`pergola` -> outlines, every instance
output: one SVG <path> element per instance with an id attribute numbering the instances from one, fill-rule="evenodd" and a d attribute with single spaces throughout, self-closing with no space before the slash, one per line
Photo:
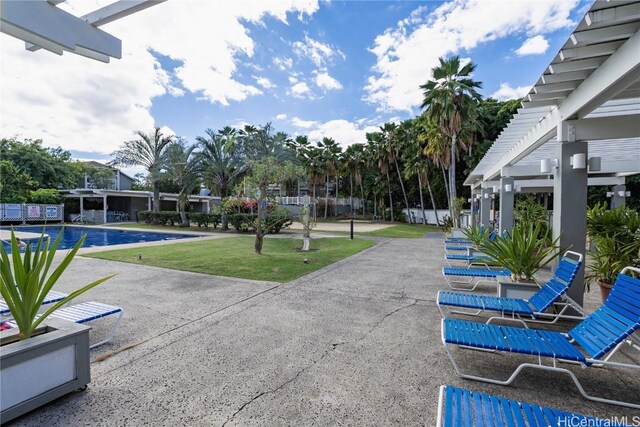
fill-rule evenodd
<path id="1" fill-rule="evenodd" d="M 65 51 L 70 52 L 103 62 L 109 63 L 111 57 L 120 59 L 122 55 L 122 41 L 97 27 L 99 27 L 167 0 L 124 0 L 115 2 L 88 14 L 78 17 L 57 7 L 66 0 L 32 0 L 24 1 L 2 0 L 0 4 L 0 32 L 13 36 L 26 42 L 25 48 L 33 53 L 41 48 L 60 55 Z"/>
<path id="2" fill-rule="evenodd" d="M 560 236 L 560 245 L 585 254 L 587 185 L 612 185 L 613 206 L 623 204 L 626 195 L 625 176 L 640 173 L 640 0 L 596 0 L 558 53 L 522 101 L 522 106 L 465 181 L 471 187 L 473 204 L 479 203 L 479 223 L 488 225 L 492 193 L 499 193 L 500 230 L 513 228 L 514 192 L 553 192 L 553 238 Z M 569 292 L 570 297 L 581 303 L 584 285 L 582 268 L 579 278 Z"/>

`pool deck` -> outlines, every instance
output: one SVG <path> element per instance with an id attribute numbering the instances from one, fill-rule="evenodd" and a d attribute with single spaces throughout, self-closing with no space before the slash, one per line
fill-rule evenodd
<path id="1" fill-rule="evenodd" d="M 439 385 L 448 384 L 599 417 L 639 415 L 637 411 L 584 400 L 568 378 L 526 370 L 513 386 L 505 387 L 459 379 L 443 349 L 440 336 L 440 315 L 435 302 L 437 290 L 447 288 L 440 271 L 444 263 L 442 239 L 423 239 L 381 239 L 379 244 L 358 254 L 293 281 L 282 284 L 213 276 L 78 257 L 63 275 L 56 291 L 69 291 L 115 271 L 119 275 L 80 298 L 123 306 L 125 313 L 121 327 L 113 341 L 92 351 L 92 381 L 86 391 L 70 394 L 9 424 L 19 426 L 67 426 L 71 425 L 120 426 L 157 425 L 220 426 L 435 425 Z M 591 393 L 620 399 L 640 399 L 640 375 L 630 370 L 570 367 Z M 463 369 L 485 374 L 503 375 L 518 362 L 533 360 L 529 357 L 457 350 L 456 357 Z M 104 334 L 111 324 L 106 320 L 94 323 L 92 334 Z M 597 307 L 597 288 L 586 296 L 588 310 Z M 620 359 L 640 361 L 640 357 L 625 350 Z M 485 292 L 495 292 L 495 287 L 484 287 Z M 559 330 L 567 330 L 570 325 L 560 325 Z"/>
<path id="2" fill-rule="evenodd" d="M 23 241 L 33 240 L 37 240 L 41 237 L 40 233 L 27 232 L 19 231 L 14 231 L 15 237 Z M 11 230 L 0 229 L 0 240 L 10 242 L 11 238 Z M 45 234 L 45 238 L 49 235 Z"/>

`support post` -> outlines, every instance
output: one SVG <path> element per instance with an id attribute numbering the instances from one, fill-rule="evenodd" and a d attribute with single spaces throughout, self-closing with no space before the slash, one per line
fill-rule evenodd
<path id="1" fill-rule="evenodd" d="M 626 189 L 626 185 L 616 185 L 612 187 L 613 194 L 611 200 L 611 209 L 613 209 L 620 206 L 624 207 L 626 202 L 626 195 L 625 197 Z"/>
<path id="2" fill-rule="evenodd" d="M 490 189 L 481 189 L 480 208 L 480 225 L 481 225 L 487 228 L 490 226 L 490 212 L 492 200 L 491 198 L 492 190 Z"/>
<path id="3" fill-rule="evenodd" d="M 148 209 L 146 210 L 151 211 L 152 209 L 152 201 L 151 197 L 148 197 Z"/>
<path id="4" fill-rule="evenodd" d="M 500 187 L 499 222 L 500 220 L 499 228 L 499 232 L 508 231 L 512 230 L 514 223 L 514 218 L 513 214 L 514 206 L 514 177 L 502 177 L 500 181 Z"/>
<path id="5" fill-rule="evenodd" d="M 108 207 L 107 202 L 107 195 L 104 195 L 103 198 L 103 224 L 106 224 L 107 222 L 107 211 Z"/>
<path id="6" fill-rule="evenodd" d="M 83 222 L 85 221 L 84 216 L 84 210 L 83 203 L 84 197 L 82 196 L 80 196 L 80 221 Z"/>
<path id="7" fill-rule="evenodd" d="M 558 126 L 558 138 L 560 142 L 557 154 L 559 162 L 558 168 L 554 176 L 554 190 L 553 235 L 554 239 L 560 237 L 559 246 L 585 255 L 586 233 L 587 188 L 588 178 L 587 168 L 576 169 L 570 164 L 572 156 L 583 153 L 588 159 L 588 144 L 584 141 L 575 141 L 575 129 L 564 122 Z M 577 274 L 573 284 L 568 291 L 568 296 L 581 305 L 583 304 L 584 288 L 584 262 Z"/>

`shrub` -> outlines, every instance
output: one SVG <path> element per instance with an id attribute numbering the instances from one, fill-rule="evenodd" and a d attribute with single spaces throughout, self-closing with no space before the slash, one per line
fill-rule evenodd
<path id="1" fill-rule="evenodd" d="M 181 221 L 179 212 L 171 211 L 162 211 L 158 212 L 148 211 L 139 211 L 138 214 L 138 218 L 148 224 L 157 225 L 170 225 L 172 226 L 176 223 L 180 223 Z"/>
<path id="2" fill-rule="evenodd" d="M 267 215 L 264 222 L 264 229 L 267 230 L 269 234 L 276 234 L 280 232 L 282 228 L 287 227 L 291 225 L 293 221 L 293 217 L 291 213 L 287 208 L 280 206 L 275 206 Z"/>
<path id="3" fill-rule="evenodd" d="M 59 204 L 63 202 L 63 198 L 56 189 L 39 189 L 34 191 L 30 191 L 28 201 L 32 203 L 43 204 Z"/>
<path id="4" fill-rule="evenodd" d="M 229 224 L 233 226 L 236 231 L 242 232 L 246 232 L 254 229 L 253 222 L 253 215 L 246 213 L 236 213 L 232 214 L 229 214 L 228 217 Z"/>
<path id="5" fill-rule="evenodd" d="M 200 229 L 201 225 L 208 229 L 209 224 L 213 225 L 214 229 L 220 224 L 220 215 L 211 213 L 193 212 L 188 214 L 190 221 L 195 222 Z"/>

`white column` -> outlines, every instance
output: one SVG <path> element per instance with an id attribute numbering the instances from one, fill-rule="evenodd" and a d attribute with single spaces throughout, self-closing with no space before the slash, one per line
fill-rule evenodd
<path id="1" fill-rule="evenodd" d="M 560 237 L 559 246 L 585 255 L 586 232 L 587 189 L 588 177 L 586 165 L 582 168 L 575 169 L 570 158 L 578 154 L 583 155 L 588 159 L 588 145 L 586 141 L 575 141 L 575 127 L 563 122 L 558 127 L 558 141 L 560 142 L 557 153 L 558 159 L 558 168 L 554 176 L 554 190 L 553 235 L 554 239 Z M 582 306 L 584 293 L 584 261 L 573 283 L 567 294 L 571 298 Z"/>
<path id="2" fill-rule="evenodd" d="M 146 209 L 150 211 L 152 210 L 152 206 L 151 206 L 152 204 L 151 197 L 148 197 L 148 209 Z"/>
<path id="3" fill-rule="evenodd" d="M 500 212 L 499 219 L 500 223 L 499 228 L 499 232 L 507 231 L 511 232 L 514 222 L 513 210 L 514 211 L 514 177 L 502 177 L 500 181 L 500 201 L 499 208 Z"/>
<path id="4" fill-rule="evenodd" d="M 107 200 L 107 195 L 104 195 L 103 198 L 103 223 L 106 224 L 107 222 L 107 207 L 108 209 Z"/>
<path id="5" fill-rule="evenodd" d="M 490 210 L 492 201 L 491 197 L 492 191 L 491 189 L 481 189 L 480 208 L 480 224 L 486 228 L 490 227 Z"/>
<path id="6" fill-rule="evenodd" d="M 83 196 L 80 196 L 80 212 L 81 220 L 84 221 L 84 215 L 83 200 L 84 200 Z"/>

